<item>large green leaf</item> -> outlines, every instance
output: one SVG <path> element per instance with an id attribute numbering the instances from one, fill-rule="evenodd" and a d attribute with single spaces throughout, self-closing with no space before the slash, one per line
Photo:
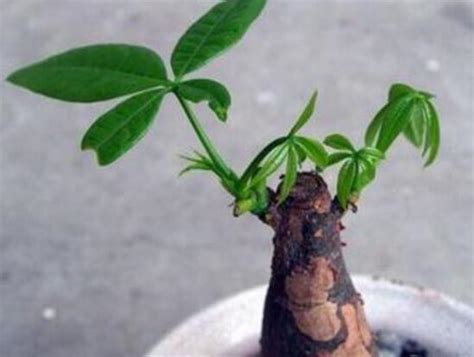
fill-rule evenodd
<path id="1" fill-rule="evenodd" d="M 297 176 L 298 162 L 298 154 L 295 148 L 290 144 L 288 153 L 286 170 L 284 178 L 282 184 L 280 188 L 279 199 L 279 203 L 285 201 L 294 185 L 296 181 Z"/>
<path id="2" fill-rule="evenodd" d="M 100 117 L 89 129 L 86 133 L 82 141 L 81 146 L 82 150 L 91 149 L 96 151 L 98 159 L 99 165 L 106 165 L 111 163 L 120 157 L 139 141 L 143 137 L 153 120 L 158 110 L 164 94 L 166 90 L 154 90 L 134 96 L 121 103 Z"/>
<path id="3" fill-rule="evenodd" d="M 347 207 L 349 197 L 352 192 L 353 185 L 354 185 L 357 172 L 357 163 L 353 160 L 347 160 L 342 166 L 340 170 L 338 175 L 337 186 L 337 197 L 339 202 L 343 208 Z"/>
<path id="4" fill-rule="evenodd" d="M 303 111 L 300 115 L 298 119 L 295 124 L 290 131 L 289 135 L 293 135 L 303 127 L 308 121 L 311 117 L 314 112 L 317 95 L 317 94 L 316 90 L 313 95 L 311 97 L 308 103 Z"/>
<path id="5" fill-rule="evenodd" d="M 251 24 L 258 17 L 264 6 L 267 0 L 227 0 L 219 3 L 190 27 L 180 39 L 173 52 L 171 60 L 171 66 L 176 77 L 180 78 L 186 74 L 203 66 L 213 58 L 221 54 L 239 41 L 243 36 Z"/>
<path id="6" fill-rule="evenodd" d="M 227 111 L 231 104 L 231 98 L 229 93 L 223 85 L 213 80 L 205 79 L 195 79 L 179 83 L 178 87 L 178 91 L 182 96 L 183 98 L 196 103 L 203 101 L 207 101 L 209 103 L 209 107 L 214 111 L 219 120 L 226 121 L 227 117 Z"/>
<path id="7" fill-rule="evenodd" d="M 138 92 L 153 87 L 166 85 L 166 71 L 161 59 L 155 52 L 143 47 L 120 44 L 103 44 L 77 48 L 36 63 L 12 73 L 7 80 L 15 84 L 26 88 L 34 92 L 65 101 L 78 102 L 91 102 L 100 101 Z"/>

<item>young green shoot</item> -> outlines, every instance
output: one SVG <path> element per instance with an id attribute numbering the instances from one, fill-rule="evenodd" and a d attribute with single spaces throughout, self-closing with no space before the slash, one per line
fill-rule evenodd
<path id="1" fill-rule="evenodd" d="M 266 210 L 270 202 L 268 181 L 283 169 L 284 175 L 278 193 L 278 204 L 283 204 L 290 194 L 302 166 L 307 160 L 318 172 L 341 163 L 337 185 L 337 200 L 343 209 L 356 200 L 366 186 L 374 180 L 379 163 L 385 159 L 388 150 L 402 133 L 426 157 L 425 166 L 432 164 L 437 157 L 440 141 L 440 129 L 438 116 L 432 103 L 433 95 L 404 84 L 395 84 L 390 88 L 388 101 L 376 115 L 366 130 L 364 147 L 356 149 L 349 139 L 340 134 L 329 135 L 323 143 L 333 151 L 329 155 L 323 144 L 315 137 L 304 136 L 299 133 L 314 114 L 318 92 L 313 94 L 287 134 L 270 141 L 250 162 L 242 174 L 238 175 L 221 155 L 205 131 L 193 109 L 194 104 L 205 102 L 221 124 L 227 122 L 232 96 L 222 83 L 210 78 L 187 78 L 190 74 L 203 67 L 232 47 L 241 39 L 264 8 L 266 0 L 227 0 L 219 2 L 187 29 L 174 48 L 170 61 L 173 77 L 171 78 L 161 57 L 151 49 L 130 44 L 100 44 L 76 48 L 25 67 L 13 73 L 6 79 L 12 83 L 48 97 L 70 102 L 90 103 L 125 97 L 123 101 L 99 117 L 86 132 L 81 143 L 81 149 L 95 151 L 99 165 L 104 166 L 115 162 L 142 139 L 157 117 L 162 101 L 170 94 L 174 95 L 204 151 L 182 157 L 189 163 L 180 174 L 198 170 L 211 173 L 216 176 L 223 187 L 235 199 L 234 214 L 239 215 L 248 212 L 259 214 Z"/>

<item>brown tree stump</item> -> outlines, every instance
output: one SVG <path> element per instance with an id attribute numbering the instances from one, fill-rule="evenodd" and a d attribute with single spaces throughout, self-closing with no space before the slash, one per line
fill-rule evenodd
<path id="1" fill-rule="evenodd" d="M 287 200 L 281 206 L 276 203 L 278 194 L 271 193 L 272 202 L 267 211 L 260 218 L 274 229 L 274 253 L 272 263 L 272 274 L 265 302 L 261 340 L 262 356 L 267 357 L 297 357 L 302 356 L 323 357 L 372 357 L 377 355 L 373 337 L 365 318 L 362 299 L 356 291 L 346 268 L 341 249 L 340 232 L 342 228 L 341 220 L 343 212 L 336 200 L 332 200 L 326 184 L 318 173 L 299 173 L 296 184 Z"/>

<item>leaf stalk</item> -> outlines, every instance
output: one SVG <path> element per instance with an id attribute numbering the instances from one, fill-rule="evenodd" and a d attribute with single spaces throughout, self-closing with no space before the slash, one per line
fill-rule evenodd
<path id="1" fill-rule="evenodd" d="M 229 182 L 235 182 L 239 179 L 232 169 L 228 166 L 220 155 L 203 128 L 194 112 L 184 98 L 174 89 L 173 92 L 178 100 L 187 118 L 198 138 L 203 147 L 213 163 L 217 171 L 217 174 L 223 179 L 222 181 L 226 186 L 230 186 Z M 236 192 L 234 187 L 226 187 L 227 190 L 233 194 Z"/>

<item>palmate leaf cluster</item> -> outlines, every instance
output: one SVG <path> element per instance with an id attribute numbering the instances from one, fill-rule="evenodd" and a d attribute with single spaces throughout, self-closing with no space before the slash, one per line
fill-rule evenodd
<path id="1" fill-rule="evenodd" d="M 422 149 L 422 155 L 427 157 L 425 166 L 432 164 L 436 158 L 439 150 L 440 140 L 440 126 L 437 112 L 430 100 L 435 96 L 423 91 L 419 91 L 407 85 L 398 83 L 393 85 L 390 89 L 387 103 L 377 114 L 368 127 L 365 136 L 365 141 L 366 145 L 373 146 L 385 153 L 401 133 L 417 148 Z"/>
<path id="2" fill-rule="evenodd" d="M 317 93 L 315 92 L 287 134 L 273 140 L 258 153 L 241 175 L 237 174 L 221 156 L 201 125 L 192 108 L 192 104 L 207 103 L 217 120 L 226 123 L 231 102 L 230 93 L 222 83 L 210 78 L 188 78 L 190 74 L 201 68 L 236 44 L 263 10 L 266 0 L 224 0 L 219 2 L 187 29 L 174 48 L 170 61 L 171 75 L 161 57 L 151 49 L 130 44 L 103 44 L 80 47 L 48 58 L 14 72 L 6 79 L 12 83 L 49 97 L 70 102 L 89 103 L 127 97 L 98 118 L 85 133 L 81 143 L 82 150 L 94 150 L 100 165 L 108 165 L 117 160 L 142 139 L 155 120 L 164 98 L 171 94 L 175 96 L 204 150 L 183 158 L 189 163 L 180 174 L 198 170 L 214 174 L 225 190 L 235 198 L 235 214 L 263 212 L 269 204 L 268 179 L 280 172 L 284 173 L 278 194 L 278 204 L 286 200 L 297 179 L 298 172 L 304 163 L 309 162 L 318 172 L 340 163 L 337 187 L 337 198 L 343 208 L 356 199 L 367 185 L 374 180 L 379 163 L 384 159 L 389 148 L 401 133 L 420 150 L 429 166 L 435 159 L 439 151 L 440 133 L 438 116 L 431 100 L 433 96 L 426 92 L 416 90 L 404 84 L 396 84 L 391 87 L 387 104 L 375 115 L 366 132 L 364 147 L 358 149 L 342 134 L 329 135 L 321 144 L 315 137 L 304 136 L 299 133 L 311 117 L 315 109 Z M 333 151 L 329 155 L 324 145 Z"/>
<path id="3" fill-rule="evenodd" d="M 207 102 L 218 119 L 224 122 L 227 118 L 227 111 L 231 104 L 231 97 L 225 86 L 212 79 L 197 79 L 185 80 L 184 76 L 200 68 L 232 46 L 243 36 L 255 18 L 259 15 L 265 4 L 265 0 L 228 0 L 219 3 L 189 28 L 180 39 L 174 49 L 171 58 L 171 67 L 175 76 L 175 80 L 169 79 L 163 59 L 152 50 L 139 46 L 124 44 L 103 44 L 76 48 L 21 69 L 11 74 L 7 80 L 34 92 L 65 101 L 86 103 L 102 101 L 132 95 L 129 99 L 119 104 L 99 118 L 85 135 L 82 142 L 82 148 L 96 150 L 99 164 L 107 165 L 115 161 L 137 143 L 146 133 L 159 110 L 163 97 L 169 93 L 173 93 L 188 101 L 195 103 Z"/>
<path id="4" fill-rule="evenodd" d="M 348 202 L 353 201 L 357 198 L 365 187 L 375 179 L 376 173 L 376 168 L 379 162 L 385 158 L 384 153 L 373 147 L 366 147 L 356 150 L 352 143 L 347 138 L 340 134 L 333 134 L 325 138 L 324 144 L 337 151 L 329 155 L 328 162 L 328 167 L 343 162 L 339 173 L 337 183 L 337 196 L 341 205 L 345 208 Z"/>
<path id="5" fill-rule="evenodd" d="M 440 128 L 438 116 L 431 100 L 434 96 L 426 92 L 417 90 L 407 85 L 398 83 L 391 86 L 388 97 L 388 101 L 376 115 L 367 128 L 365 135 L 365 147 L 357 151 L 351 142 L 345 137 L 339 134 L 330 135 L 323 142 L 328 146 L 338 151 L 329 155 L 328 166 L 343 162 L 338 176 L 337 189 L 337 194 L 340 204 L 345 208 L 349 202 L 357 200 L 363 189 L 374 180 L 379 163 L 385 158 L 385 154 L 401 133 L 417 148 L 421 150 L 423 156 L 427 156 L 425 166 L 432 164 L 436 158 L 439 150 L 440 140 Z"/>
<path id="6" fill-rule="evenodd" d="M 316 101 L 317 92 L 315 92 L 289 132 L 286 136 L 275 139 L 266 146 L 262 150 L 248 166 L 239 180 L 238 185 L 238 192 L 236 205 L 237 215 L 248 210 L 255 212 L 259 212 L 265 208 L 266 204 L 262 207 L 259 203 L 261 196 L 267 194 L 266 182 L 281 166 L 285 165 L 285 172 L 279 195 L 279 203 L 283 202 L 288 196 L 296 181 L 298 169 L 305 160 L 309 160 L 316 167 L 324 168 L 327 163 L 327 152 L 321 143 L 314 139 L 298 135 L 299 130 L 306 124 L 314 113 Z M 248 204 L 249 200 L 254 196 L 254 204 Z"/>

